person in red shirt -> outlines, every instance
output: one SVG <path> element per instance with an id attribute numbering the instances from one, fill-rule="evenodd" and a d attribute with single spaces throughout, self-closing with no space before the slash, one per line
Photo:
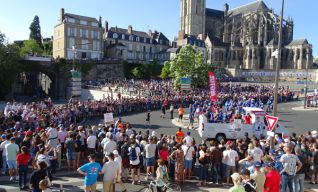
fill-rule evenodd
<path id="1" fill-rule="evenodd" d="M 25 190 L 28 189 L 27 184 L 26 186 L 27 181 L 28 163 L 30 159 L 30 155 L 26 146 L 22 146 L 21 151 L 22 152 L 18 154 L 16 158 L 18 170 L 19 176 L 19 185 L 21 190 Z M 23 181 L 23 186 L 22 184 Z"/>
<path id="2" fill-rule="evenodd" d="M 265 163 L 264 165 L 266 173 L 266 178 L 264 186 L 264 188 L 263 192 L 280 192 L 280 182 L 281 178 L 280 175 L 277 170 L 276 170 L 272 167 L 274 166 L 273 163 Z"/>
<path id="3" fill-rule="evenodd" d="M 245 124 L 251 124 L 251 117 L 249 113 L 245 116 Z"/>

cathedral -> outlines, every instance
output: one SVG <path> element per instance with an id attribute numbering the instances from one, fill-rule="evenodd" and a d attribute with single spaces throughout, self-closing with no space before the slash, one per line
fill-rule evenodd
<path id="1" fill-rule="evenodd" d="M 206 50 L 205 54 L 207 63 L 211 63 L 216 64 L 221 67 L 232 68 L 238 69 L 269 70 L 276 68 L 277 59 L 274 55 L 277 48 L 278 40 L 280 16 L 276 14 L 261 0 L 259 0 L 237 8 L 231 9 L 226 3 L 223 10 L 218 10 L 206 8 L 206 0 L 181 0 L 181 29 L 179 32 L 179 38 L 188 35 L 196 37 L 199 41 L 204 41 L 204 45 Z M 293 39 L 294 24 L 292 18 L 283 19 L 283 43 L 281 69 L 306 69 L 307 58 L 309 60 L 309 69 L 312 65 L 312 51 L 307 39 Z"/>

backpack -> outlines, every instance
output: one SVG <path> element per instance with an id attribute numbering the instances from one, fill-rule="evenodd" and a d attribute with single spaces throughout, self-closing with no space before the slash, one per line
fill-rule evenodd
<path id="1" fill-rule="evenodd" d="M 128 153 L 129 154 L 128 148 L 129 148 L 127 144 L 123 144 L 120 149 L 120 155 L 123 159 L 127 159 L 129 157 Z"/>
<path id="2" fill-rule="evenodd" d="M 132 147 L 129 152 L 128 155 L 129 155 L 129 159 L 130 161 L 134 161 L 138 159 L 137 158 L 136 147 Z"/>

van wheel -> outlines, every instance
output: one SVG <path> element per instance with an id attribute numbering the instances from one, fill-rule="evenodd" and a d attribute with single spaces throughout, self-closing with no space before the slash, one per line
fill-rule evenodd
<path id="1" fill-rule="evenodd" d="M 215 138 L 217 142 L 218 140 L 219 144 L 222 140 L 226 141 L 226 137 L 225 134 L 221 133 L 218 133 Z"/>

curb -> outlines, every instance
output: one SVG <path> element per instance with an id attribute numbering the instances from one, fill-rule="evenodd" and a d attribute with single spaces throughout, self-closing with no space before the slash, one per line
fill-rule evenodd
<path id="1" fill-rule="evenodd" d="M 303 106 L 298 106 L 300 107 L 293 107 L 292 110 L 297 111 L 318 111 L 318 108 L 306 108 L 305 110 Z"/>

